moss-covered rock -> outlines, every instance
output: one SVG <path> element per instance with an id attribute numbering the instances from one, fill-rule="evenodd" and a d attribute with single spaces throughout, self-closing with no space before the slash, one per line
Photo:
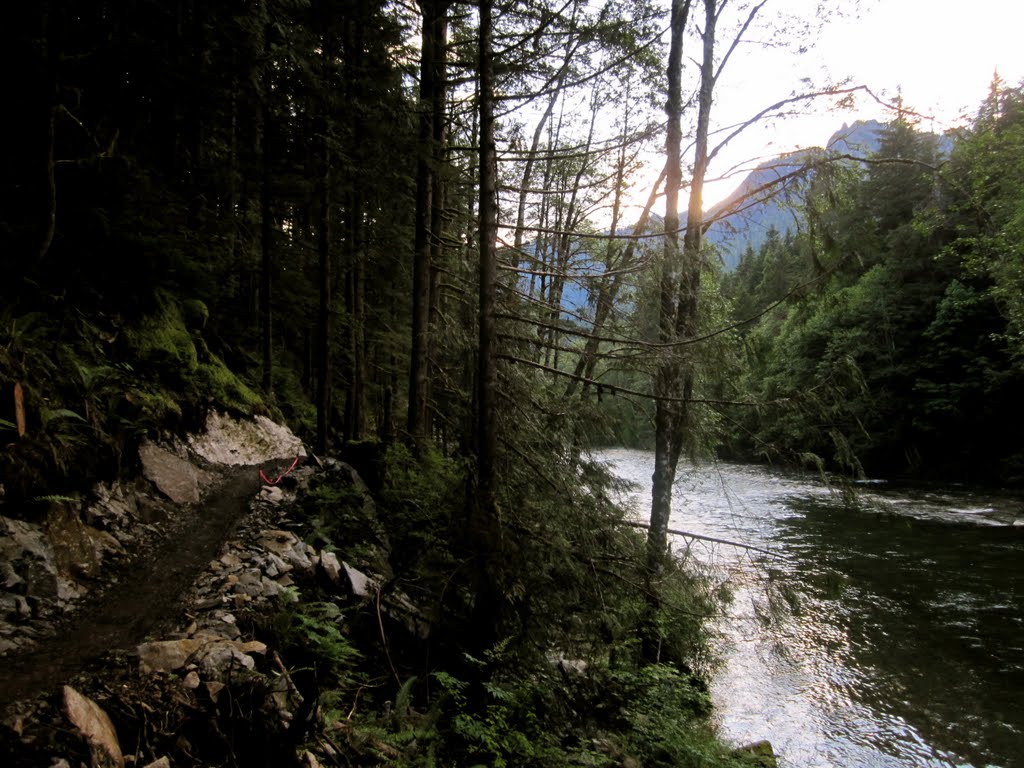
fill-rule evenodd
<path id="1" fill-rule="evenodd" d="M 736 749 L 731 755 L 739 760 L 740 765 L 751 768 L 778 768 L 777 758 L 770 742 L 765 739 Z"/>
<path id="2" fill-rule="evenodd" d="M 157 301 L 158 308 L 155 313 L 143 317 L 135 327 L 125 329 L 125 334 L 132 352 L 141 365 L 162 376 L 170 373 L 178 377 L 185 377 L 194 372 L 198 365 L 197 351 L 178 304 L 168 294 L 158 294 Z"/>
<path id="3" fill-rule="evenodd" d="M 201 330 L 208 318 L 208 310 L 202 302 L 195 300 L 180 302 L 167 293 L 157 293 L 157 311 L 142 318 L 134 328 L 126 329 L 126 338 L 140 370 L 162 384 L 170 393 L 150 389 L 141 394 L 147 416 L 161 415 L 181 417 L 182 401 L 194 411 L 204 411 L 211 406 L 246 415 L 268 411 L 261 397 L 237 377 L 207 346 L 201 335 Z M 173 395 L 179 395 L 177 403 Z"/>
<path id="4" fill-rule="evenodd" d="M 196 299 L 192 299 L 183 301 L 181 306 L 183 318 L 188 329 L 191 330 L 201 331 L 206 325 L 209 318 L 209 310 L 205 303 Z"/>
<path id="5" fill-rule="evenodd" d="M 251 415 L 266 412 L 262 398 L 237 377 L 219 358 L 211 354 L 209 362 L 200 363 L 197 367 L 195 382 L 204 398 L 230 411 Z"/>

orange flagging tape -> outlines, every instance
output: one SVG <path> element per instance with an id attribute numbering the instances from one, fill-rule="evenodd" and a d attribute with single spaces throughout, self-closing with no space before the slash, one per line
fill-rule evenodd
<path id="1" fill-rule="evenodd" d="M 284 472 L 279 475 L 276 479 L 272 480 L 267 477 L 261 469 L 258 473 L 264 484 L 272 485 L 277 485 L 282 479 L 294 470 L 298 463 L 300 457 L 296 456 L 290 467 Z"/>

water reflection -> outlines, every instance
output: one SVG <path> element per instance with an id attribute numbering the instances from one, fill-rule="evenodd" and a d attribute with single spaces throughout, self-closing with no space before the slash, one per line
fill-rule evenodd
<path id="1" fill-rule="evenodd" d="M 714 686 L 725 734 L 740 742 L 770 737 L 787 766 L 806 768 L 830 766 L 1024 766 L 1024 533 L 1019 500 L 995 496 L 978 497 L 965 491 L 865 486 L 852 504 L 811 477 L 781 474 L 755 467 L 720 465 L 680 471 L 671 527 L 761 547 L 778 554 L 769 556 L 702 542 L 675 541 L 730 580 L 736 595 L 727 620 L 721 623 L 721 649 L 726 662 Z M 615 450 L 601 454 L 621 476 L 639 484 L 632 497 L 638 516 L 647 517 L 653 456 L 647 452 Z M 786 605 L 782 618 L 771 608 Z"/>

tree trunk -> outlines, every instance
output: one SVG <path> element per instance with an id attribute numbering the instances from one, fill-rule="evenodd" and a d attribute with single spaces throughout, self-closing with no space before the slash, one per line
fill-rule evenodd
<path id="1" fill-rule="evenodd" d="M 271 195 L 271 180 L 272 160 L 270 150 L 271 111 L 269 105 L 265 103 L 262 109 L 262 162 L 260 196 L 261 220 L 261 245 L 260 304 L 262 368 L 262 390 L 267 396 L 272 395 L 272 371 L 273 367 L 272 346 L 272 328 L 271 301 L 272 279 L 271 271 L 272 263 L 272 253 L 271 242 L 273 234 Z M 269 97 L 269 89 L 265 96 Z"/>
<path id="2" fill-rule="evenodd" d="M 327 451 L 330 421 L 332 378 L 330 349 L 332 332 L 331 323 L 331 232 L 330 165 L 331 161 L 328 120 L 325 115 L 322 139 L 320 201 L 318 236 L 319 278 L 319 304 L 317 348 L 318 371 L 316 405 L 317 414 L 316 451 L 322 455 Z"/>
<path id="3" fill-rule="evenodd" d="M 56 119 L 58 108 L 58 74 L 57 69 L 60 58 L 58 43 L 52 39 L 53 35 L 51 13 L 47 4 L 42 13 L 45 46 L 46 72 L 47 104 L 45 144 L 46 148 L 45 169 L 45 220 L 37 254 L 37 258 L 41 263 L 46 256 L 52 243 L 56 229 L 57 194 L 55 172 Z"/>
<path id="4" fill-rule="evenodd" d="M 673 6 L 672 48 L 670 52 L 668 110 L 669 114 L 667 202 L 669 209 L 666 216 L 666 263 L 661 282 L 660 339 L 663 344 L 697 337 L 703 222 L 703 189 L 708 163 L 708 139 L 714 82 L 714 51 L 717 17 L 717 0 L 703 0 L 705 19 L 701 32 L 702 48 L 694 161 L 682 254 L 678 268 L 674 259 L 678 259 L 678 211 L 680 119 L 681 110 L 678 57 L 674 67 L 676 6 L 683 0 L 676 0 Z M 689 407 L 694 385 L 694 371 L 677 347 L 667 348 L 658 367 L 655 384 L 656 406 L 656 451 L 652 493 L 651 526 L 648 541 L 648 561 L 653 570 L 660 565 L 667 551 L 667 529 L 671 511 L 672 488 L 688 425 Z"/>
<path id="5" fill-rule="evenodd" d="M 426 406 L 423 415 L 422 432 L 426 435 L 433 435 L 433 378 L 428 374 L 436 363 L 436 335 L 439 322 L 439 292 L 440 272 L 444 251 L 444 222 L 447 193 L 447 180 L 444 171 L 447 161 L 447 140 L 448 118 L 446 110 L 447 103 L 446 64 L 448 39 L 447 2 L 441 2 L 439 8 L 434 39 L 436 72 L 431 104 L 433 167 L 431 179 L 430 258 L 430 275 L 427 342 Z"/>
<path id="6" fill-rule="evenodd" d="M 683 106 L 681 83 L 683 37 L 691 4 L 689 0 L 672 0 L 668 70 L 666 158 L 666 201 L 664 251 L 659 295 L 659 342 L 666 343 L 673 341 L 676 324 L 674 315 L 676 279 L 679 259 L 679 194 L 682 179 L 681 120 Z M 652 502 L 648 543 L 648 566 L 651 573 L 659 570 L 667 548 L 667 531 L 671 510 L 671 498 L 678 454 L 675 449 L 676 437 L 672 429 L 679 419 L 680 403 L 670 401 L 677 389 L 679 366 L 675 348 L 668 348 L 656 369 L 654 391 L 656 398 L 655 427 L 655 466 L 652 478 Z"/>
<path id="7" fill-rule="evenodd" d="M 410 370 L 407 429 L 414 446 L 422 448 L 426 440 L 426 421 L 428 405 L 431 256 L 433 244 L 440 241 L 440 231 L 432 228 L 440 225 L 441 217 L 433 212 L 440 201 L 435 202 L 435 176 L 443 159 L 445 88 L 445 48 L 447 21 L 447 0 L 420 0 L 423 17 L 421 42 L 419 145 L 417 168 L 413 281 L 412 342 Z"/>
<path id="8" fill-rule="evenodd" d="M 473 606 L 463 643 L 471 655 L 482 659 L 496 642 L 502 597 L 494 577 L 493 565 L 500 560 L 500 529 L 497 512 L 496 341 L 496 321 L 495 314 L 497 270 L 497 157 L 494 128 L 493 0 L 480 0 L 479 51 L 479 283 L 475 442 L 476 468 L 475 494 L 469 499 L 465 546 L 470 562 L 467 572 L 469 593 L 473 596 Z M 473 706 L 482 703 L 486 696 L 482 683 L 489 674 L 485 667 L 467 694 Z"/>
<path id="9" fill-rule="evenodd" d="M 477 426 L 476 430 L 478 497 L 480 514 L 493 518 L 496 496 L 496 482 L 495 471 L 497 438 L 496 433 L 496 332 L 495 311 L 496 289 L 497 187 L 497 157 L 494 133 L 493 99 L 494 79 L 492 41 L 493 19 L 493 0 L 480 0 L 480 78 L 479 111 L 480 115 L 479 168 L 480 177 L 479 230 L 480 259 L 479 272 L 479 325 L 477 399 Z M 485 520 L 484 525 L 489 526 L 492 520 Z"/>
<path id="10" fill-rule="evenodd" d="M 345 432 L 346 440 L 358 440 L 362 438 L 365 418 L 367 350 L 365 342 L 365 257 L 363 239 L 363 202 L 359 190 L 353 192 L 350 207 L 348 247 L 350 268 L 347 277 L 347 301 L 350 319 L 349 335 L 350 383 L 346 397 Z"/>

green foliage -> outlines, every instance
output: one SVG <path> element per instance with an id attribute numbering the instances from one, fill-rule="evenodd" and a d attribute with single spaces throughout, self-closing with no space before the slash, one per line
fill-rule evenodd
<path id="1" fill-rule="evenodd" d="M 332 687 L 342 688 L 350 684 L 357 673 L 357 667 L 361 655 L 346 636 L 344 629 L 344 615 L 341 609 L 333 602 L 296 601 L 275 616 L 272 628 L 286 657 L 305 659 L 314 666 L 319 677 Z"/>
<path id="2" fill-rule="evenodd" d="M 501 684 L 490 682 L 484 684 L 484 701 L 481 706 L 470 706 L 467 695 L 469 684 L 445 672 L 436 672 L 433 677 L 440 684 L 446 707 L 450 714 L 451 735 L 464 755 L 465 765 L 480 764 L 504 768 L 508 766 L 526 765 L 539 766 L 564 764 L 564 754 L 557 746 L 557 738 L 536 708 L 538 689 L 535 683 L 525 680 Z"/>
<path id="3" fill-rule="evenodd" d="M 303 387 L 298 371 L 294 365 L 278 365 L 274 367 L 273 378 L 274 402 L 292 431 L 309 445 L 314 440 L 316 428 L 316 409 Z"/>
<path id="4" fill-rule="evenodd" d="M 375 504 L 363 489 L 353 483 L 351 476 L 344 472 L 330 474 L 312 486 L 308 495 L 303 500 L 303 505 L 311 526 L 313 538 L 317 545 L 335 549 L 343 548 L 345 555 L 356 564 L 372 563 L 375 571 L 380 572 L 386 569 L 386 563 L 378 563 L 379 551 L 387 543 L 387 536 L 380 524 Z"/>
<path id="5" fill-rule="evenodd" d="M 265 410 L 262 397 L 256 393 L 235 374 L 227 368 L 219 358 L 211 355 L 208 362 L 202 362 L 197 365 L 193 384 L 199 396 L 230 411 L 244 415 L 252 415 Z"/>
<path id="6" fill-rule="evenodd" d="M 181 308 L 182 314 L 186 327 L 191 331 L 201 331 L 206 325 L 209 319 L 210 313 L 208 308 L 205 303 L 197 299 L 190 299 L 183 302 Z"/>
<path id="7" fill-rule="evenodd" d="M 467 465 L 461 460 L 443 457 L 435 448 L 426 448 L 417 459 L 404 444 L 391 444 L 387 449 L 382 461 L 383 487 L 380 498 L 381 517 L 389 532 L 394 561 L 409 563 L 411 574 L 417 574 L 423 567 L 436 574 L 436 568 L 443 568 L 442 562 L 448 558 L 449 536 L 453 523 L 460 518 L 466 502 Z"/>
<path id="8" fill-rule="evenodd" d="M 1013 229 L 1020 194 L 1016 165 L 1021 147 L 1014 91 L 995 90 L 994 104 L 972 129 L 959 135 L 943 171 L 937 139 L 898 119 L 885 130 L 878 154 L 859 179 L 846 177 L 837 196 L 819 182 L 808 206 L 812 229 L 784 246 L 785 256 L 767 247 L 739 269 L 728 285 L 738 313 L 764 306 L 807 276 L 821 274 L 815 291 L 801 293 L 764 317 L 746 336 L 748 369 L 742 388 L 761 405 L 756 412 L 737 412 L 730 449 L 741 455 L 801 460 L 855 474 L 926 474 L 1004 482 L 1023 476 L 1003 426 L 1022 419 L 1021 407 L 1009 388 L 1021 384 L 1021 367 L 1014 359 L 1015 254 L 1024 236 Z M 765 292 L 765 271 L 770 262 L 796 264 L 773 292 Z"/>
<path id="9" fill-rule="evenodd" d="M 262 398 L 254 392 L 214 354 L 210 351 L 197 330 L 189 331 L 184 316 L 190 315 L 192 325 L 205 325 L 204 304 L 196 301 L 184 302 L 185 311 L 174 297 L 165 292 L 158 292 L 155 313 L 144 316 L 136 326 L 126 328 L 125 332 L 136 371 L 153 382 L 175 393 L 188 404 L 190 410 L 200 410 L 208 405 L 224 408 L 233 412 L 248 415 L 265 410 Z M 166 407 L 158 393 L 155 400 L 146 400 L 151 416 L 173 413 L 175 409 Z"/>
<path id="10" fill-rule="evenodd" d="M 190 333 L 186 327 L 176 300 L 165 294 L 158 297 L 156 314 L 145 315 L 137 327 L 126 330 L 126 336 L 134 358 L 155 378 L 166 379 L 180 384 L 188 380 L 195 372 L 198 366 L 198 355 Z"/>

